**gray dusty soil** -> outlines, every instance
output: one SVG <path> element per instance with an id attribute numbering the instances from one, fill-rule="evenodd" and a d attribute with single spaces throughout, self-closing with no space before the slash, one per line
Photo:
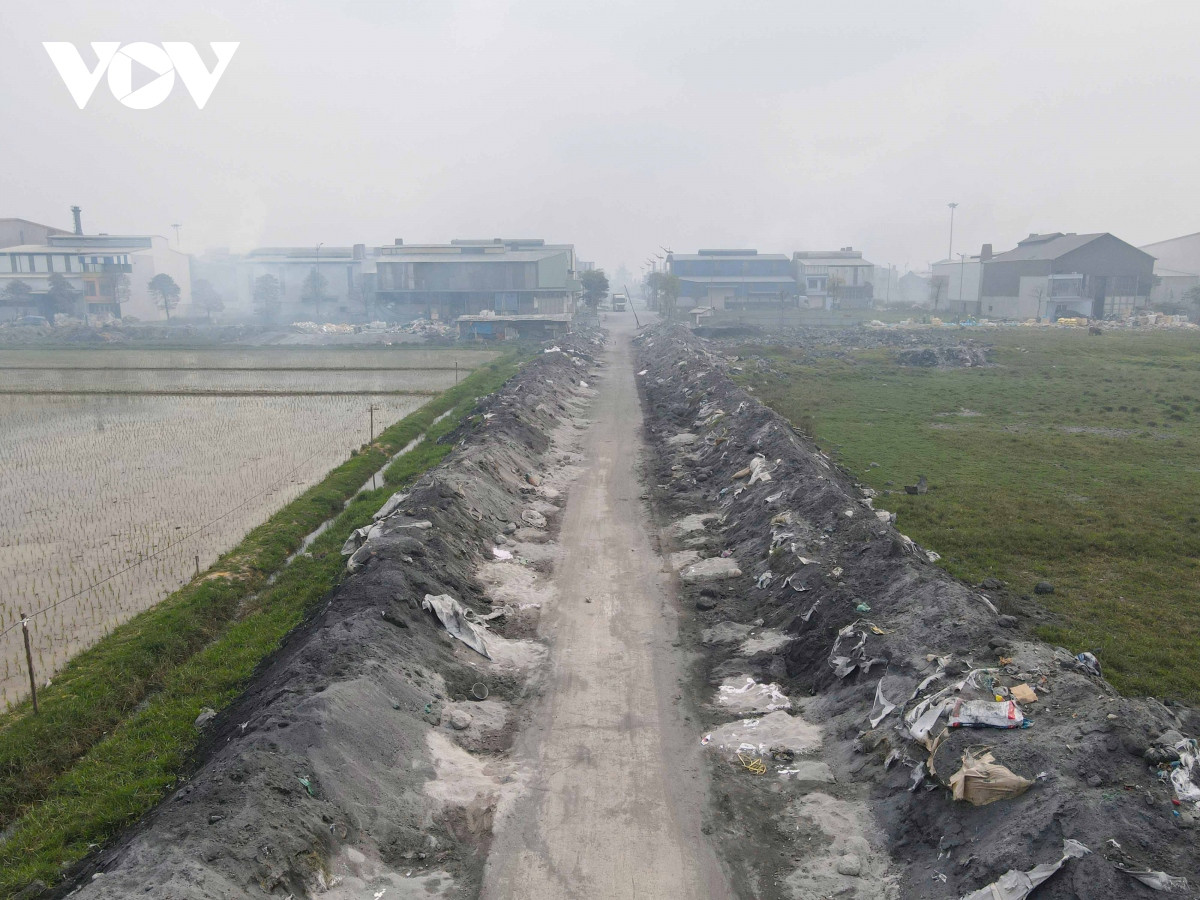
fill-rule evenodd
<path id="1" fill-rule="evenodd" d="M 1122 870 L 1151 871 L 1191 880 L 1177 891 L 1193 897 L 1200 868 L 1195 801 L 1180 802 L 1170 776 L 1189 769 L 1170 758 L 1200 727 L 1194 710 L 1122 696 L 1068 653 L 1031 638 L 1027 611 L 1008 603 L 1002 588 L 963 585 L 932 564 L 929 552 L 899 533 L 863 490 L 791 426 L 729 380 L 727 359 L 682 329 L 659 328 L 638 338 L 638 363 L 654 468 L 653 506 L 673 537 L 673 551 L 695 550 L 683 567 L 681 638 L 709 649 L 700 666 L 697 705 L 704 711 L 714 762 L 713 798 L 729 816 L 715 834 L 718 852 L 755 897 L 964 897 L 1006 875 L 1063 859 L 1065 840 L 1078 841 L 1091 852 L 1073 859 L 1036 891 L 1037 899 L 1155 897 L 1160 893 Z M 1024 782 L 1025 792 L 979 806 L 953 798 L 948 786 L 968 751 L 983 747 Z M 1032 687 L 1038 699 L 1019 703 L 1028 727 L 949 728 L 949 714 L 957 701 L 1006 701 L 1022 686 Z M 948 704 L 923 737 L 914 730 L 917 716 L 940 698 Z M 747 716 L 744 704 L 777 705 L 782 694 L 791 708 Z M 686 577 L 708 562 L 708 578 Z"/>
<path id="2" fill-rule="evenodd" d="M 580 444 L 586 465 L 566 504 L 559 538 L 561 553 L 553 599 L 541 625 L 551 653 L 543 694 L 517 744 L 516 763 L 530 772 L 528 792 L 497 825 L 484 883 L 484 898 L 718 898 L 734 896 L 703 830 L 707 777 L 694 727 L 687 722 L 679 704 L 682 672 L 678 651 L 672 647 L 677 631 L 674 596 L 648 520 L 637 468 L 643 450 L 641 414 L 632 364 L 629 327 L 615 328 Z"/>
<path id="3" fill-rule="evenodd" d="M 929 552 L 902 535 L 844 471 L 728 377 L 729 359 L 682 329 L 657 327 L 639 334 L 617 323 L 607 343 L 583 333 L 529 363 L 452 436 L 454 452 L 393 503 L 359 548 L 351 541 L 346 579 L 260 670 L 244 695 L 208 724 L 191 775 L 144 821 L 77 871 L 66 888 L 86 898 L 491 898 L 960 898 L 1041 864 L 1062 863 L 1034 898 L 1105 900 L 1159 896 L 1125 869 L 1191 879 L 1177 894 L 1194 896 L 1200 863 L 1194 802 L 1177 803 L 1172 777 L 1195 775 L 1176 758 L 1200 726 L 1194 711 L 1122 696 L 1068 653 L 1030 638 L 1031 610 L 1012 604 L 1001 589 L 960 584 L 931 563 Z M 968 752 L 984 746 L 1025 788 L 985 807 L 954 799 L 949 784 Z M 948 728 L 956 703 L 1024 695 L 1028 686 L 1038 699 L 1020 701 L 1028 728 Z M 481 638 L 487 657 L 455 638 L 423 601 L 438 594 L 453 597 L 465 638 Z M 818 352 L 842 352 L 822 338 Z"/>

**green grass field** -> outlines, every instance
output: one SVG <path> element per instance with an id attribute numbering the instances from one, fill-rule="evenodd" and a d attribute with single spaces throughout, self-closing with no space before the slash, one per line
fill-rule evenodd
<path id="1" fill-rule="evenodd" d="M 781 347 L 747 346 L 738 352 L 771 360 L 768 372 L 749 363 L 742 378 L 762 399 L 814 437 L 866 485 L 891 493 L 875 503 L 898 514 L 897 528 L 939 554 L 946 570 L 973 583 L 994 575 L 1025 595 L 1043 578 L 1053 582 L 1056 592 L 1039 598 L 1059 622 L 1039 629 L 1042 638 L 1074 650 L 1094 650 L 1114 684 L 1127 694 L 1165 696 L 1200 704 L 1200 334 L 1175 332 L 1087 334 L 1085 330 L 1007 328 L 969 333 L 996 345 L 993 368 L 944 371 L 899 367 L 888 350 L 861 350 L 839 359 Z M 929 479 L 929 494 L 917 497 L 902 493 L 922 473 Z"/>

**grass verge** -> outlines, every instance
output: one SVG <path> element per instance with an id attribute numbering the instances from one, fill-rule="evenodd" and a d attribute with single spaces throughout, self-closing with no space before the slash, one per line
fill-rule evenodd
<path id="1" fill-rule="evenodd" d="M 838 357 L 785 348 L 745 347 L 740 353 L 768 358 L 765 372 L 750 364 L 743 378 L 763 400 L 813 436 L 865 484 L 886 493 L 875 505 L 897 512 L 899 529 L 942 555 L 942 567 L 971 583 L 994 575 L 1020 594 L 1031 594 L 1037 580 L 1051 580 L 1056 592 L 1038 598 L 1057 621 L 1038 629 L 1041 637 L 1074 650 L 1094 650 L 1113 683 L 1124 692 L 1200 702 L 1200 353 L 1195 333 L 1109 333 L 1093 338 L 1081 330 L 1011 328 L 979 334 L 996 345 L 996 368 L 941 371 L 900 367 L 886 350 L 859 350 Z M 930 482 L 927 496 L 907 496 L 901 488 L 924 473 Z"/>
<path id="2" fill-rule="evenodd" d="M 0 845 L 0 896 L 7 896 L 37 878 L 51 883 L 69 866 L 153 806 L 175 782 L 199 736 L 192 723 L 203 706 L 220 709 L 236 697 L 257 666 L 340 579 L 345 567 L 339 550 L 347 532 L 365 524 L 391 492 L 441 460 L 452 448 L 435 442 L 455 428 L 474 407 L 477 397 L 499 388 L 515 371 L 519 360 L 509 356 L 490 363 L 381 434 L 378 440 L 257 528 L 202 575 L 75 658 L 40 696 L 42 713 L 34 717 L 27 703 L 0 719 L 0 819 L 7 831 Z M 424 433 L 425 439 L 385 470 L 384 487 L 354 494 L 390 457 Z M 311 554 L 282 567 L 307 534 L 335 514 L 338 519 L 309 548 Z"/>

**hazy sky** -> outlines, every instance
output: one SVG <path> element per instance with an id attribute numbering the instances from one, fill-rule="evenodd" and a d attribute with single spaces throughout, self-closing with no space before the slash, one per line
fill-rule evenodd
<path id="1" fill-rule="evenodd" d="M 1200 3 L 1181 2 L 742 2 L 457 2 L 450 0 L 99 3 L 57 0 L 37 5 L 0 0 L 0 214 L 69 227 L 69 205 L 83 206 L 85 231 L 168 234 L 181 221 L 184 250 L 229 246 L 443 241 L 456 237 L 535 236 L 575 244 L 581 258 L 635 270 L 658 247 L 748 246 L 775 252 L 855 246 L 876 263 L 919 268 L 947 253 L 948 201 L 957 201 L 955 249 L 976 252 L 985 240 L 1005 250 L 1030 231 L 1108 231 L 1139 244 L 1200 230 Z M 75 41 L 91 65 L 90 41 L 192 41 L 212 64 L 208 41 L 240 41 L 242 45 L 203 111 L 179 84 L 161 107 L 137 112 L 117 103 L 103 80 L 85 111 L 77 109 L 41 43 L 50 41 Z"/>

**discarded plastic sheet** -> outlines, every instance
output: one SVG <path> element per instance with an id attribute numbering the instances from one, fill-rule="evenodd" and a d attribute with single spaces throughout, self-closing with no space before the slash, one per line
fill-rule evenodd
<path id="1" fill-rule="evenodd" d="M 745 676 L 745 684 L 738 685 L 733 679 L 718 687 L 717 701 L 720 705 L 734 708 L 746 712 L 759 712 L 763 713 L 791 709 L 792 703 L 776 683 L 762 684 L 749 676 Z"/>
<path id="2" fill-rule="evenodd" d="M 1082 652 L 1076 655 L 1076 659 L 1087 673 L 1097 677 L 1101 677 L 1101 666 L 1096 656 L 1089 652 Z"/>
<path id="3" fill-rule="evenodd" d="M 882 683 L 884 678 L 881 678 L 877 685 L 877 689 L 874 702 L 869 718 L 870 723 L 872 728 L 876 728 L 884 718 L 896 709 L 896 705 L 887 700 L 883 693 Z"/>
<path id="4" fill-rule="evenodd" d="M 808 610 L 801 615 L 801 621 L 808 622 L 813 614 L 820 605 L 820 600 L 816 600 Z"/>
<path id="5" fill-rule="evenodd" d="M 513 559 L 513 554 L 508 550 L 498 547 L 492 547 L 492 553 L 495 559 L 500 560 L 509 560 Z"/>
<path id="6" fill-rule="evenodd" d="M 766 469 L 766 459 L 760 456 L 758 456 L 751 460 L 749 467 L 750 471 L 750 477 L 747 485 L 753 485 L 759 482 L 768 482 L 772 480 L 770 472 Z"/>
<path id="7" fill-rule="evenodd" d="M 1156 891 L 1171 893 L 1186 893 L 1189 889 L 1189 882 L 1185 877 L 1173 876 L 1161 871 L 1141 870 L 1132 870 L 1117 866 L 1118 870 Z"/>
<path id="8" fill-rule="evenodd" d="M 423 609 L 433 612 L 451 635 L 487 658 L 491 658 L 483 638 L 482 629 L 470 621 L 466 608 L 450 595 L 434 595 L 426 594 L 422 605 Z"/>
<path id="9" fill-rule="evenodd" d="M 1028 871 L 1009 870 L 996 881 L 963 897 L 962 900 L 1025 900 L 1033 890 L 1045 882 L 1060 869 L 1068 860 L 1080 858 L 1091 852 L 1076 840 L 1064 839 L 1063 856 L 1055 862 L 1039 865 Z"/>
<path id="10" fill-rule="evenodd" d="M 409 497 L 409 493 L 405 492 L 399 492 L 392 495 L 378 511 L 373 514 L 373 521 L 379 521 L 386 518 L 396 511 L 400 505 Z"/>
<path id="11" fill-rule="evenodd" d="M 865 649 L 868 634 L 868 630 L 861 630 L 859 626 L 864 625 L 873 628 L 872 624 L 859 620 L 840 629 L 830 654 L 829 662 L 840 680 L 859 670 L 866 674 L 876 664 L 886 664 L 888 660 L 868 656 Z M 839 655 L 843 639 L 857 637 L 857 643 L 843 655 Z"/>
<path id="12" fill-rule="evenodd" d="M 950 714 L 949 723 L 950 727 L 990 727 L 1004 729 L 1024 727 L 1025 721 L 1024 715 L 1014 701 L 960 700 L 955 701 Z"/>
<path id="13" fill-rule="evenodd" d="M 1003 765 L 996 763 L 992 752 L 986 752 L 977 757 L 968 749 L 963 755 L 960 769 L 949 778 L 954 800 L 965 800 L 976 806 L 983 806 L 1002 799 L 1009 799 L 1022 795 L 1034 782 L 1017 775 Z"/>
<path id="14" fill-rule="evenodd" d="M 772 572 L 766 571 L 760 575 L 756 582 L 756 586 L 761 589 L 767 587 L 773 579 L 774 576 Z"/>
<path id="15" fill-rule="evenodd" d="M 800 593 L 805 592 L 809 589 L 806 586 L 793 583 L 793 580 L 798 573 L 794 573 L 787 576 L 783 583 L 784 585 L 792 588 L 795 592 Z"/>
<path id="16" fill-rule="evenodd" d="M 1192 773 L 1196 765 L 1198 755 L 1197 742 L 1193 739 L 1186 739 L 1175 744 L 1175 749 L 1179 754 L 1179 766 L 1171 771 L 1171 780 L 1177 796 L 1180 801 L 1200 801 L 1200 788 L 1193 779 Z"/>

